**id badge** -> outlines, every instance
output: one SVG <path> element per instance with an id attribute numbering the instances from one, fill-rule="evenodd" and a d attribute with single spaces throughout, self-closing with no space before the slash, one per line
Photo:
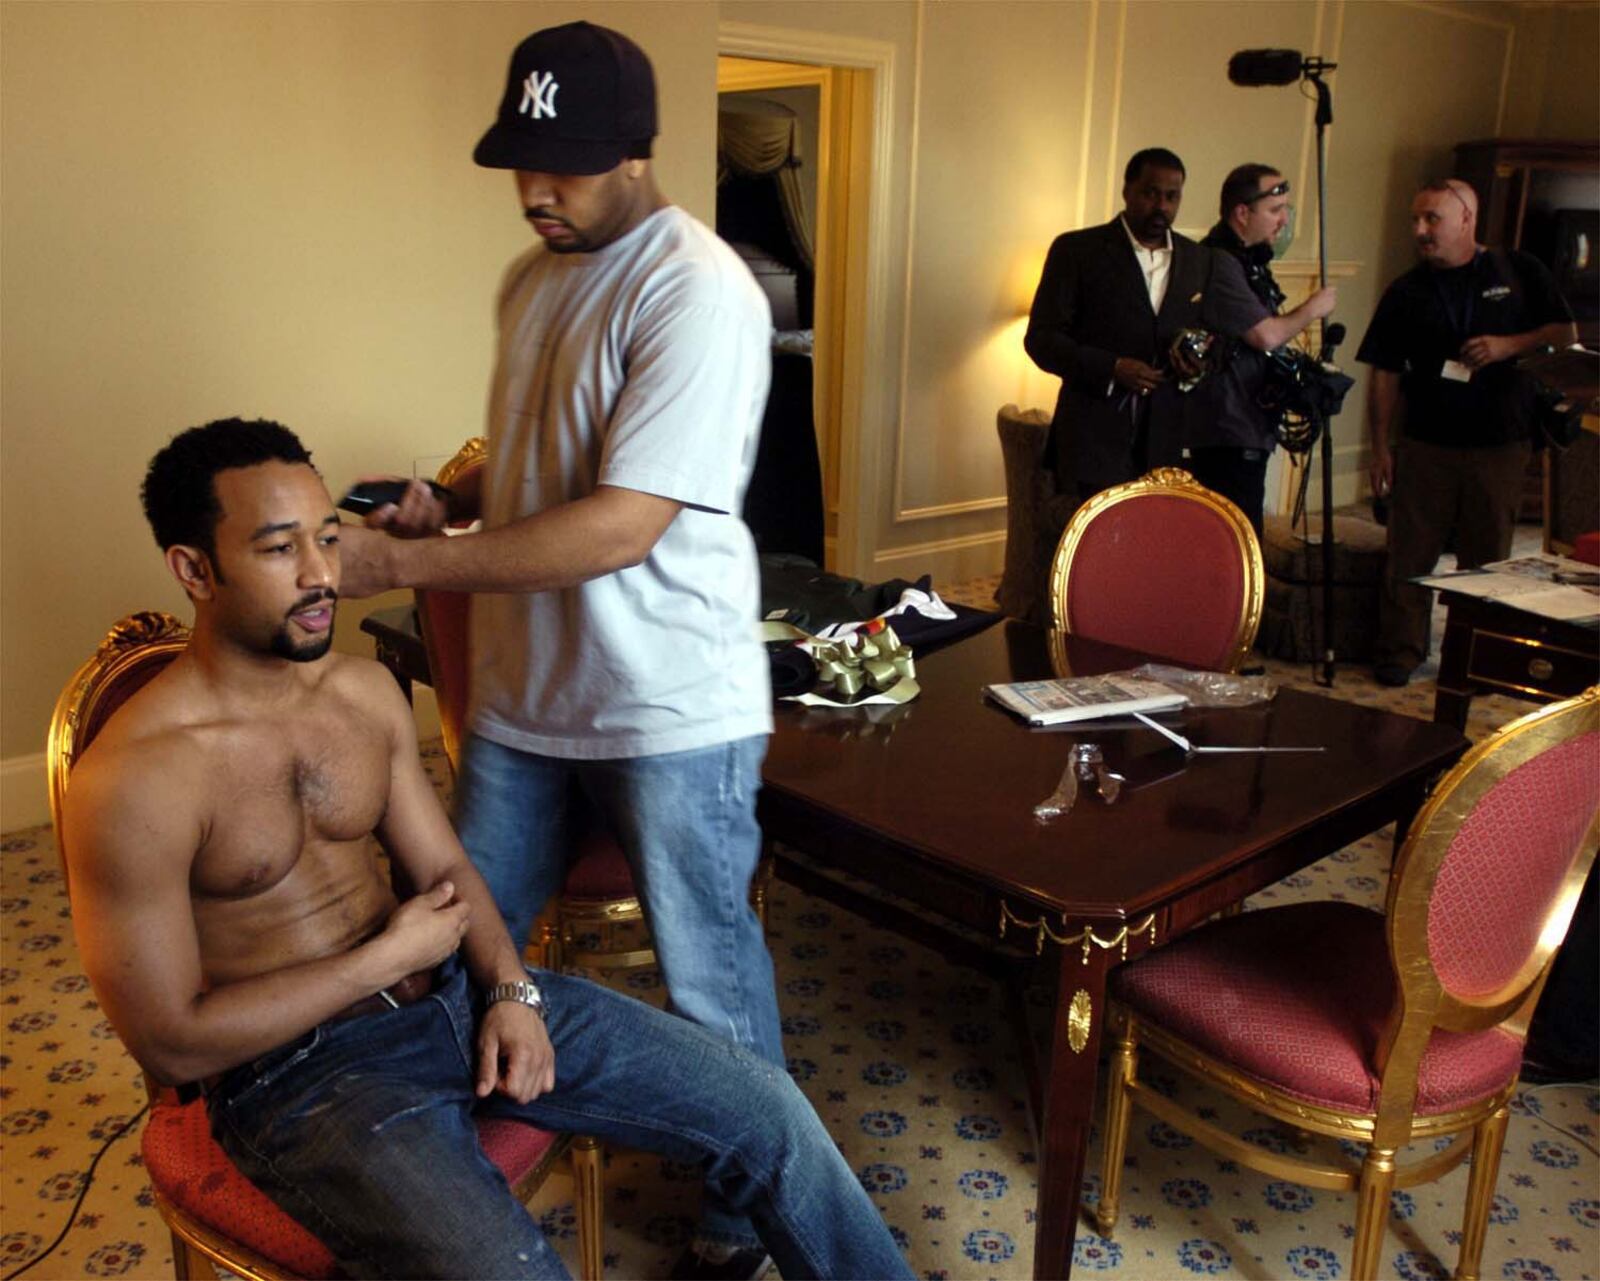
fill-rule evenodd
<path id="1" fill-rule="evenodd" d="M 1472 369 L 1458 360 L 1451 359 L 1443 362 L 1440 377 L 1444 379 L 1460 382 L 1468 382 L 1472 379 L 1473 373 Z"/>

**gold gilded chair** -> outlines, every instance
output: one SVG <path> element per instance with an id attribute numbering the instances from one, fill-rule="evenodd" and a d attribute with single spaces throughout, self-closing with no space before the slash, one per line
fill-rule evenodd
<path id="1" fill-rule="evenodd" d="M 1351 1276 L 1360 1281 L 1376 1276 L 1392 1191 L 1436 1179 L 1471 1155 L 1456 1276 L 1476 1278 L 1527 1027 L 1600 843 L 1600 690 L 1599 686 L 1510 723 L 1471 750 L 1437 784 L 1396 857 L 1384 915 L 1345 902 L 1310 902 L 1251 912 L 1207 925 L 1113 972 L 1109 1018 L 1115 1049 L 1108 1083 L 1101 1195 L 1095 1218 L 1102 1235 L 1115 1226 L 1131 1111 L 1138 1106 L 1226 1158 L 1308 1187 L 1357 1192 Z M 1272 1152 L 1237 1137 L 1137 1078 L 1140 1051 L 1150 1052 L 1283 1125 L 1366 1145 L 1360 1168 Z M 1397 1156 L 1410 1143 L 1424 1144 L 1422 1154 L 1402 1165 Z"/>
<path id="2" fill-rule="evenodd" d="M 1099 492 L 1076 511 L 1066 526 L 1051 565 L 1049 590 L 1054 628 L 1212 670 L 1235 672 L 1254 641 L 1263 608 L 1264 578 L 1260 546 L 1245 516 L 1229 500 L 1203 487 L 1184 470 L 1162 467 L 1135 481 Z"/>
<path id="3" fill-rule="evenodd" d="M 216 1277 L 215 1264 L 246 1281 L 285 1281 L 336 1274 L 336 1264 L 331 1251 L 241 1175 L 212 1137 L 204 1103 L 189 1086 L 182 1090 L 158 1086 L 146 1075 L 151 1111 L 140 1144 L 156 1207 L 170 1230 L 175 1273 L 179 1281 Z M 185 649 L 190 630 L 171 615 L 147 610 L 123 618 L 65 686 L 52 714 L 47 746 L 47 777 L 54 835 L 65 870 L 62 815 L 72 768 L 114 712 Z M 523 1202 L 533 1195 L 560 1157 L 570 1150 L 575 1175 L 582 1277 L 595 1281 L 602 1275 L 599 1151 L 595 1140 L 555 1133 L 513 1120 L 495 1119 L 478 1123 L 478 1142 Z"/>
<path id="4" fill-rule="evenodd" d="M 569 799 L 576 811 L 574 846 L 560 895 L 552 901 L 528 945 L 531 959 L 549 969 L 615 970 L 653 965 L 657 957 L 643 939 L 643 911 L 628 863 L 614 837 L 593 819 L 580 796 Z M 453 771 L 459 770 L 470 692 L 470 594 L 424 588 L 414 593 L 446 753 Z M 474 436 L 437 473 L 437 482 L 450 487 L 483 468 L 486 460 L 486 440 Z M 771 860 L 764 860 L 752 882 L 751 897 L 758 916 L 765 923 L 765 898 L 771 875 Z"/>

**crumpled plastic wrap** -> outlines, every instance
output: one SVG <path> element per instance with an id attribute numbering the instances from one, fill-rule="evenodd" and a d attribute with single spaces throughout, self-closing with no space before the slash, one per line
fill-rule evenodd
<path id="1" fill-rule="evenodd" d="M 1187 696 L 1190 706 L 1202 708 L 1243 707 L 1271 701 L 1277 692 L 1276 684 L 1267 675 L 1245 676 L 1207 671 L 1197 671 L 1159 663 L 1147 663 L 1129 671 L 1127 675 L 1159 682 Z"/>

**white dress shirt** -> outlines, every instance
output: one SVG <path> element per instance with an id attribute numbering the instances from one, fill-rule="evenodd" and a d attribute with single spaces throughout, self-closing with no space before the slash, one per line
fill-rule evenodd
<path id="1" fill-rule="evenodd" d="M 1128 237 L 1137 262 L 1144 277 L 1153 311 L 1159 313 L 1167 290 L 1172 260 L 1172 245 L 1170 229 L 1166 234 L 1165 247 L 1151 249 L 1140 243 L 1129 228 L 1125 218 L 1119 217 L 1119 221 Z"/>

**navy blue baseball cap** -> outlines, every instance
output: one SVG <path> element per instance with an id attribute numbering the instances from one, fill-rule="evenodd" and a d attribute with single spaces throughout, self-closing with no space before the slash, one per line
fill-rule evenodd
<path id="1" fill-rule="evenodd" d="M 495 122 L 476 145 L 473 160 L 483 167 L 578 175 L 605 173 L 629 158 L 650 156 L 650 141 L 657 132 L 656 90 L 651 62 L 637 45 L 616 31 L 581 21 L 537 31 L 518 45 L 511 58 L 506 87 Z"/>

